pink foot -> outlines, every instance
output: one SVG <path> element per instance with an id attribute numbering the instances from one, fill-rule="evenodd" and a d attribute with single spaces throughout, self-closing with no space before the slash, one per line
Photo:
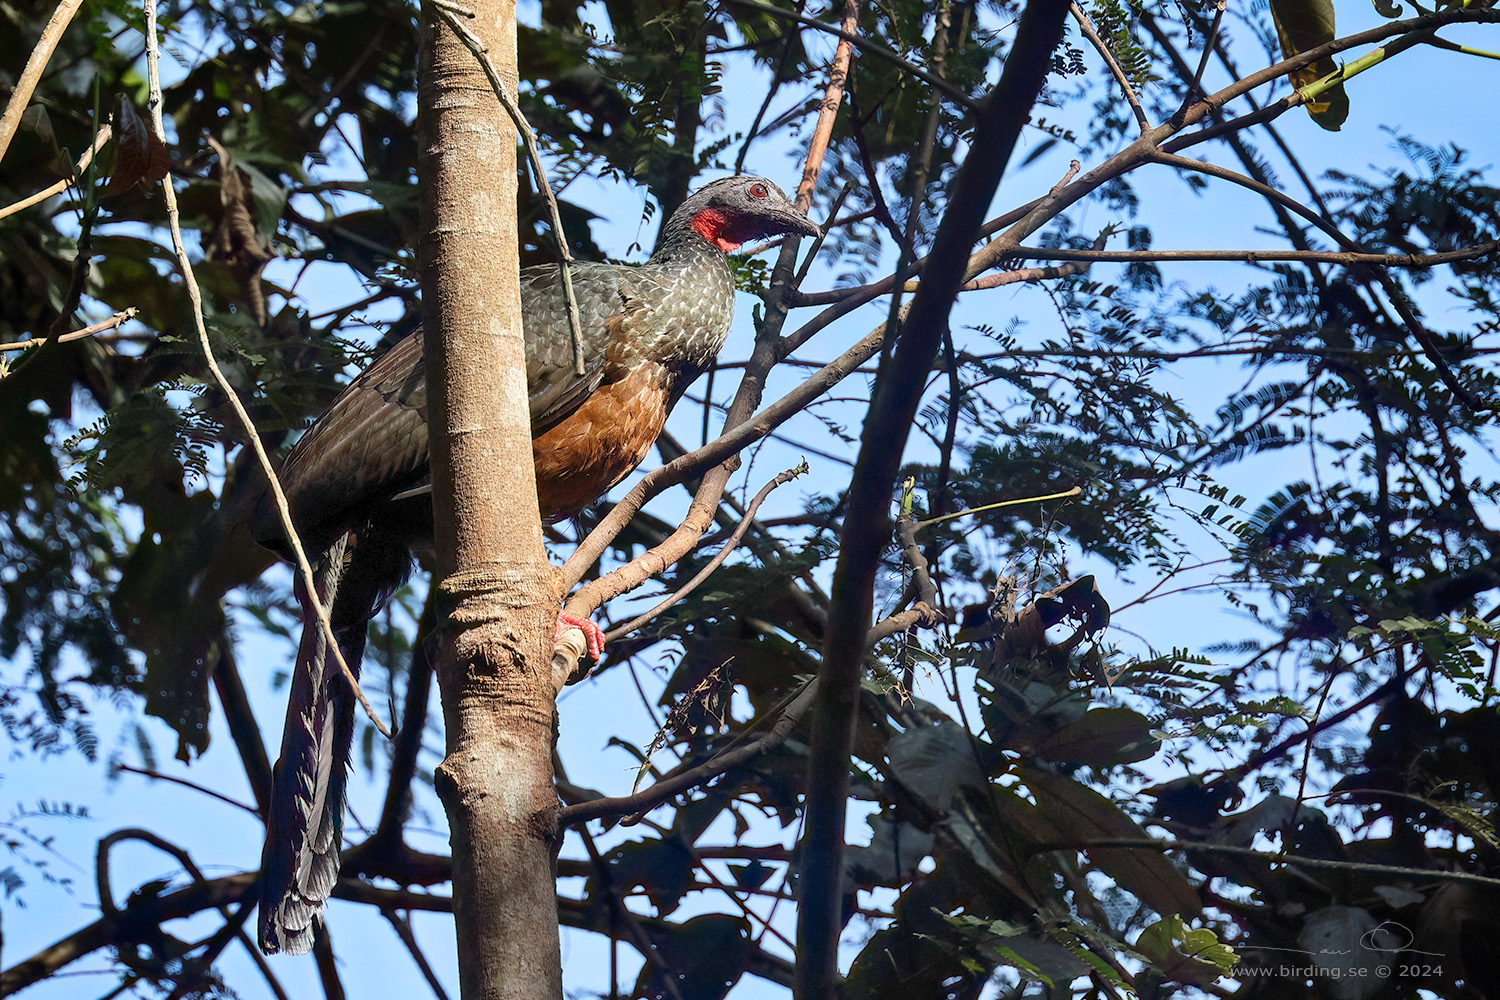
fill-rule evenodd
<path id="1" fill-rule="evenodd" d="M 558 639 L 567 628 L 575 627 L 584 633 L 588 654 L 596 663 L 601 662 L 604 644 L 604 634 L 598 625 L 586 618 L 580 618 L 564 612 L 559 612 L 554 641 Z"/>

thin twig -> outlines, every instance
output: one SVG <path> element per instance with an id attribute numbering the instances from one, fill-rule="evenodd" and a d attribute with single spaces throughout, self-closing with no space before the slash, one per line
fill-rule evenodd
<path id="1" fill-rule="evenodd" d="M 627 908 L 616 887 L 610 867 L 600 852 L 593 836 L 586 826 L 580 826 L 578 830 L 590 859 L 599 886 L 604 892 L 614 925 L 623 927 L 632 944 L 649 967 L 656 966 L 659 981 L 664 985 L 666 993 L 676 1000 L 684 1000 L 675 975 L 638 921 L 636 915 Z"/>
<path id="2" fill-rule="evenodd" d="M 0 353 L 27 350 L 49 342 L 64 343 L 94 336 L 102 332 L 117 328 L 135 317 L 139 309 L 133 306 L 116 313 L 110 318 L 83 328 L 51 338 L 34 338 L 30 340 L 0 344 Z"/>
<path id="3" fill-rule="evenodd" d="M 383 916 L 389 922 L 417 966 L 437 1000 L 448 1000 L 448 995 L 417 940 L 408 920 L 393 908 L 383 911 Z"/>
<path id="4" fill-rule="evenodd" d="M 1188 94 L 1185 100 L 1189 101 L 1200 92 L 1202 79 L 1211 55 L 1215 49 L 1222 20 L 1227 8 L 1227 0 L 1217 0 L 1214 17 L 1205 40 L 1204 50 L 1190 84 Z"/>
<path id="5" fill-rule="evenodd" d="M 772 491 L 808 471 L 808 464 L 804 461 L 798 466 L 780 473 L 765 485 L 750 502 L 739 524 L 720 550 L 693 578 L 650 610 L 611 630 L 605 637 L 606 642 L 613 642 L 636 630 L 682 600 L 705 581 L 725 560 L 738 544 L 754 520 L 755 514 Z"/>
<path id="6" fill-rule="evenodd" d="M 391 731 L 375 712 L 342 654 L 327 611 L 318 597 L 310 563 L 291 519 L 289 505 L 275 470 L 252 420 L 238 396 L 217 364 L 207 332 L 200 289 L 182 238 L 175 190 L 169 173 L 163 180 L 162 187 L 169 229 L 191 306 L 196 329 L 207 367 L 235 416 L 267 479 L 287 538 L 292 549 L 311 606 L 328 641 L 328 646 L 352 691 L 375 727 L 389 740 Z M 161 109 L 163 102 L 159 73 L 159 45 L 157 37 L 157 0 L 143 0 L 146 21 L 147 61 L 152 128 L 159 141 L 166 143 Z"/>
<path id="7" fill-rule="evenodd" d="M 140 828 L 122 828 L 100 839 L 96 847 L 96 887 L 101 911 L 110 919 L 118 920 L 123 913 L 114 903 L 110 873 L 110 855 L 114 845 L 125 840 L 134 840 L 149 844 L 176 859 L 193 879 L 195 884 L 202 884 L 207 881 L 203 873 L 185 849 L 148 830 Z M 240 914 L 231 914 L 229 901 L 218 902 L 217 908 L 226 921 L 225 929 L 233 927 L 232 936 L 244 946 L 278 1000 L 286 1000 L 286 994 L 261 954 L 242 929 L 244 917 L 254 902 L 252 897 L 248 903 L 242 898 Z"/>
<path id="8" fill-rule="evenodd" d="M 1131 82 L 1107 45 L 1097 31 L 1089 18 L 1076 2 L 1070 5 L 1070 12 L 1085 37 L 1093 46 L 1105 63 L 1115 80 L 1119 84 L 1136 120 L 1139 130 L 1143 133 L 1149 130 L 1149 122 Z"/>
<path id="9" fill-rule="evenodd" d="M 758 12 L 774 17 L 797 22 L 835 36 L 854 45 L 863 52 L 873 55 L 894 65 L 938 90 L 970 111 L 976 110 L 977 102 L 957 87 L 905 59 L 887 47 L 838 27 L 833 26 L 809 16 L 753 0 L 721 0 L 722 4 Z"/>
<path id="10" fill-rule="evenodd" d="M 1046 495 L 1014 499 L 998 502 L 947 514 L 916 522 L 914 527 L 919 528 L 951 519 L 1006 507 L 1078 496 L 1082 494 L 1082 487 L 1075 486 L 1069 490 Z"/>
<path id="11" fill-rule="evenodd" d="M 789 62 L 793 47 L 798 35 L 794 33 L 788 33 L 785 37 L 779 62 L 765 97 L 746 134 L 735 163 L 734 174 L 744 173 L 744 164 L 751 144 L 759 137 L 763 120 L 782 85 L 786 68 Z M 771 128 L 777 127 L 774 123 Z"/>
<path id="12" fill-rule="evenodd" d="M 167 996 L 166 1000 L 180 1000 L 196 990 L 201 990 L 204 978 L 219 956 L 231 941 L 244 937 L 243 926 L 254 906 L 254 899 L 242 900 L 236 911 L 226 919 L 224 924 L 206 943 L 201 953 L 191 962 L 184 962 L 184 968 L 178 976 L 175 987 Z"/>
<path id="13" fill-rule="evenodd" d="M 472 11 L 446 0 L 427 0 L 431 6 L 479 62 L 493 91 L 524 141 L 537 183 L 547 202 L 551 216 L 552 233 L 560 254 L 559 270 L 571 331 L 575 373 L 582 377 L 586 372 L 580 315 L 572 283 L 571 269 L 574 262 L 562 223 L 559 208 L 545 171 L 533 131 L 514 100 L 507 92 L 483 42 L 459 20 L 460 16 L 472 19 L 476 16 Z"/>
<path id="14" fill-rule="evenodd" d="M 1149 838 L 1101 838 L 1085 840 L 1035 844 L 1030 850 L 1035 854 L 1064 850 L 1086 850 L 1116 848 L 1133 848 L 1223 854 L 1256 859 L 1271 864 L 1350 872 L 1364 872 L 1386 877 L 1402 876 L 1427 881 L 1455 881 L 1500 888 L 1500 879 L 1466 872 L 1337 860 L 1271 852 L 1233 845 L 1177 840 L 1156 840 Z"/>
<path id="15" fill-rule="evenodd" d="M 1349 266 L 1361 264 L 1397 268 L 1427 268 L 1450 263 L 1470 261 L 1500 251 L 1500 240 L 1434 254 L 1389 254 L 1345 251 L 1281 250 L 1144 250 L 1110 251 L 1083 249 L 1044 248 L 1025 246 L 1017 248 L 1013 256 L 1026 259 L 1112 262 L 1181 261 L 1218 261 L 1256 264 L 1265 261 L 1290 262 L 1318 262 Z"/>
<path id="16" fill-rule="evenodd" d="M 1347 250 L 1359 252 L 1359 246 L 1353 239 L 1342 232 L 1334 223 L 1312 208 L 1303 204 L 1285 193 L 1269 185 L 1223 166 L 1158 150 L 1149 155 L 1151 161 L 1185 170 L 1198 172 L 1221 179 L 1251 190 L 1269 200 L 1277 203 L 1306 220 Z"/>
<path id="17" fill-rule="evenodd" d="M 61 179 L 44 189 L 0 209 L 0 219 L 21 211 L 63 192 L 69 186 L 77 182 L 78 175 L 88 168 L 97 152 L 110 140 L 112 133 L 111 127 L 106 123 L 97 133 L 92 144 L 80 157 L 74 169 L 72 176 Z"/>
<path id="18" fill-rule="evenodd" d="M 384 844 L 400 844 L 401 832 L 411 801 L 411 786 L 416 773 L 425 733 L 434 669 L 429 653 L 428 640 L 435 626 L 437 589 L 429 588 L 409 657 L 405 697 L 401 725 L 392 755 L 386 793 L 379 820 L 371 840 Z"/>
<path id="19" fill-rule="evenodd" d="M 20 76 L 16 81 L 0 122 L 0 160 L 2 160 L 19 127 L 23 115 L 50 59 L 67 28 L 81 6 L 83 0 L 60 0 L 32 51 Z"/>
<path id="20" fill-rule="evenodd" d="M 346 1000 L 347 995 L 339 974 L 337 957 L 334 951 L 326 923 L 322 932 L 315 937 L 314 942 L 313 954 L 325 1000 Z"/>
<path id="21" fill-rule="evenodd" d="M 151 779 L 160 780 L 180 785 L 245 811 L 258 818 L 260 814 L 256 808 L 236 800 L 206 787 L 185 779 L 153 770 L 138 768 L 124 764 L 116 764 L 113 769 L 118 772 L 134 773 Z"/>
<path id="22" fill-rule="evenodd" d="M 941 102 L 935 93 L 930 95 L 930 105 L 915 160 L 911 167 L 912 190 L 904 229 L 897 233 L 898 258 L 895 270 L 896 290 L 887 308 L 887 328 L 893 332 L 882 347 L 882 367 L 888 358 L 897 340 L 898 317 L 901 313 L 902 299 L 912 260 L 916 253 L 916 239 L 922 207 L 925 203 L 932 158 L 942 114 Z M 949 4 L 944 0 L 939 5 L 934 18 L 934 74 L 941 78 L 944 71 L 949 29 Z"/>
<path id="23" fill-rule="evenodd" d="M 810 209 L 817 178 L 831 137 L 837 113 L 842 103 L 856 38 L 852 33 L 858 22 L 858 0 L 845 0 L 840 43 L 836 47 L 819 113 L 809 145 L 809 153 L 796 194 L 795 204 L 799 210 L 805 213 Z"/>
<path id="24" fill-rule="evenodd" d="M 558 830 L 597 818 L 645 813 L 677 795 L 706 783 L 713 778 L 783 745 L 814 700 L 818 683 L 814 679 L 790 697 L 770 731 L 745 745 L 723 750 L 708 761 L 677 773 L 667 775 L 646 789 L 629 796 L 600 798 L 568 806 L 558 812 Z"/>
<path id="25" fill-rule="evenodd" d="M 1226 180 L 1254 191 L 1306 219 L 1350 252 L 1363 252 L 1359 243 L 1341 232 L 1334 224 L 1319 213 L 1269 185 L 1223 167 L 1190 158 L 1156 151 L 1150 158 L 1159 163 L 1197 171 Z M 1490 408 L 1459 382 L 1433 339 L 1412 308 L 1404 292 L 1388 275 L 1380 273 L 1377 279 L 1407 330 L 1417 342 L 1442 382 L 1458 400 L 1474 410 Z"/>

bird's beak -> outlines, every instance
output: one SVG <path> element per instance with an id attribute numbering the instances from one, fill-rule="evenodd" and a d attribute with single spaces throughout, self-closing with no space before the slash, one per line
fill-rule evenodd
<path id="1" fill-rule="evenodd" d="M 782 213 L 785 226 L 784 232 L 795 233 L 816 238 L 823 235 L 822 229 L 811 220 L 793 207 Z"/>

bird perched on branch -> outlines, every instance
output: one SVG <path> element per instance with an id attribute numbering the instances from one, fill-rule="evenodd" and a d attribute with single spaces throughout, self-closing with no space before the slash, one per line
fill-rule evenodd
<path id="1" fill-rule="evenodd" d="M 785 233 L 816 235 L 821 233 L 772 182 L 755 176 L 736 176 L 710 183 L 687 199 L 667 220 L 656 250 L 644 266 L 575 263 L 570 274 L 581 319 L 583 374 L 579 376 L 559 268 L 551 264 L 521 271 L 521 296 L 538 499 L 544 519 L 572 516 L 606 492 L 642 461 L 662 429 L 669 411 L 692 381 L 710 367 L 726 338 L 732 317 L 734 282 L 726 254 L 748 241 Z M 370 617 L 410 572 L 413 548 L 431 541 L 430 498 L 421 490 L 429 481 L 425 371 L 420 330 L 399 342 L 357 377 L 292 449 L 280 475 L 300 537 L 313 560 L 315 583 L 346 661 L 357 676 Z M 355 701 L 299 586 L 303 626 L 273 790 L 261 871 L 259 939 L 264 952 L 307 953 L 338 873 L 348 756 L 353 732 Z M 268 503 L 254 525 L 257 539 L 286 556 L 291 549 Z"/>

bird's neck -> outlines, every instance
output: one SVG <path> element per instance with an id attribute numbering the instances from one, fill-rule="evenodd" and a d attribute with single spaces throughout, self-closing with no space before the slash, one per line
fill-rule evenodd
<path id="1" fill-rule="evenodd" d="M 727 265 L 726 252 L 741 245 L 719 234 L 706 222 L 699 222 L 701 216 L 708 213 L 702 213 L 692 219 L 681 223 L 675 217 L 663 233 L 661 241 L 650 258 L 650 264 L 706 263 Z"/>

